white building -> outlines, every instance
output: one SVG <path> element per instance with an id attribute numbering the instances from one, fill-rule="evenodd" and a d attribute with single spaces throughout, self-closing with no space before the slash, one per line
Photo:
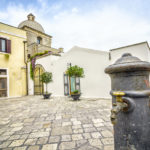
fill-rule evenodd
<path id="1" fill-rule="evenodd" d="M 132 45 L 131 45 L 110 50 L 109 52 L 105 51 L 101 51 L 84 48 L 81 48 L 76 46 L 66 53 L 62 55 L 49 55 L 42 57 L 37 58 L 36 63 L 35 72 L 37 72 L 35 76 L 34 80 L 29 79 L 29 93 L 30 95 L 37 94 L 41 94 L 42 90 L 42 86 L 39 80 L 39 75 L 44 71 L 52 72 L 53 74 L 53 82 L 48 85 L 48 91 L 52 93 L 54 97 L 55 96 L 63 96 L 65 95 L 64 90 L 65 90 L 64 79 L 64 75 L 67 68 L 69 64 L 73 65 L 77 65 L 83 68 L 85 73 L 85 77 L 80 79 L 80 88 L 82 95 L 82 97 L 97 98 L 110 98 L 110 94 L 109 94 L 111 87 L 110 78 L 106 73 L 105 75 L 104 69 L 109 65 L 113 63 L 125 53 L 130 53 L 144 61 L 150 61 L 150 50 L 149 46 L 147 42 L 144 42 Z M 68 82 L 68 88 L 70 85 L 68 80 Z"/>

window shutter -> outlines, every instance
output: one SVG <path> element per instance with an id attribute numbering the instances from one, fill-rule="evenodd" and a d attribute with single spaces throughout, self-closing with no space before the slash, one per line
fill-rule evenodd
<path id="1" fill-rule="evenodd" d="M 81 78 L 77 77 L 76 76 L 75 81 L 76 90 L 80 91 L 80 79 Z"/>
<path id="2" fill-rule="evenodd" d="M 64 94 L 65 96 L 69 95 L 69 86 L 68 75 L 64 74 Z"/>
<path id="3" fill-rule="evenodd" d="M 2 51 L 1 44 L 1 38 L 0 41 L 0 51 Z"/>
<path id="4" fill-rule="evenodd" d="M 6 40 L 6 51 L 7 53 L 11 53 L 11 40 Z"/>

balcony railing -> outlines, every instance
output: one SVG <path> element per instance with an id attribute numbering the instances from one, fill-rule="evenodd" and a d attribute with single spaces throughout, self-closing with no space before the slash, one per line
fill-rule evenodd
<path id="1" fill-rule="evenodd" d="M 28 54 L 30 54 L 32 56 L 37 53 L 42 53 L 46 51 L 50 51 L 54 53 L 59 53 L 63 51 L 63 49 L 61 48 L 58 49 L 50 47 L 45 45 L 34 43 L 28 46 Z"/>

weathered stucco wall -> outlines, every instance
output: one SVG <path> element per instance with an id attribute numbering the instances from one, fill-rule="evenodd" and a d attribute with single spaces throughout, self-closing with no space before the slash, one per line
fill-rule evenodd
<path id="1" fill-rule="evenodd" d="M 116 60 L 122 56 L 122 54 L 127 53 L 131 53 L 132 55 L 137 57 L 144 61 L 150 61 L 149 56 L 150 52 L 147 42 L 142 42 L 144 43 L 140 43 L 132 45 L 131 45 L 124 47 L 116 49 L 110 50 L 111 58 L 110 62 L 111 62 L 112 65 Z"/>
<path id="2" fill-rule="evenodd" d="M 104 98 L 108 98 L 110 97 L 108 92 L 110 89 L 110 83 L 109 79 L 106 74 L 105 76 L 104 69 L 109 65 L 108 52 L 106 52 L 91 50 L 78 47 L 77 47 L 72 48 L 72 49 L 57 60 L 55 60 L 57 56 L 50 56 L 36 60 L 36 64 L 42 64 L 46 71 L 49 71 L 53 73 L 53 82 L 49 84 L 48 89 L 56 96 L 64 96 L 64 84 L 63 73 L 66 71 L 67 67 L 67 63 L 71 63 L 73 65 L 77 65 L 83 68 L 85 73 L 85 77 L 80 80 L 82 96 L 85 97 L 93 97 L 97 98 L 101 97 Z"/>
<path id="3" fill-rule="evenodd" d="M 64 82 L 63 75 L 67 68 L 67 63 L 71 63 L 73 65 L 77 65 L 83 68 L 84 68 L 85 74 L 85 78 L 80 79 L 81 83 L 81 88 L 82 96 L 85 97 L 106 98 L 110 98 L 110 94 L 111 84 L 109 75 L 105 74 L 104 71 L 107 66 L 113 63 L 125 53 L 131 53 L 132 55 L 137 57 L 144 61 L 150 61 L 149 48 L 147 42 L 137 44 L 128 46 L 116 49 L 110 51 L 110 56 L 112 57 L 109 57 L 109 52 L 97 51 L 84 48 L 76 47 L 72 48 L 71 50 L 60 57 L 51 55 L 37 59 L 36 64 L 41 64 L 45 69 L 45 70 L 53 73 L 53 82 L 49 84 L 48 88 L 50 92 L 52 92 L 54 96 L 64 96 Z"/>
<path id="4" fill-rule="evenodd" d="M 51 37 L 45 34 L 31 29 L 27 27 L 24 28 L 24 29 L 27 33 L 27 39 L 28 53 L 31 54 L 35 53 L 37 51 L 35 50 L 36 48 L 38 53 L 38 49 L 40 50 L 41 48 L 44 52 L 44 50 L 49 50 L 50 47 L 51 49 Z M 41 43 L 39 44 L 37 44 L 37 37 L 40 37 L 41 39 Z M 36 44 L 38 45 L 35 45 Z"/>
<path id="5" fill-rule="evenodd" d="M 23 29 L 27 31 L 27 37 L 28 41 L 27 39 L 28 46 L 29 45 L 33 43 L 37 43 L 37 37 L 41 37 L 42 38 L 41 43 L 43 45 L 51 47 L 51 37 L 45 34 L 31 29 L 27 27 L 26 27 Z"/>
<path id="6" fill-rule="evenodd" d="M 0 69 L 7 68 L 9 73 L 9 77 L 8 75 L 9 81 L 9 97 L 14 97 L 26 95 L 26 72 L 24 60 L 24 45 L 23 41 L 27 40 L 26 39 L 26 32 L 20 29 L 4 24 L 0 23 L 0 37 L 3 37 L 8 39 L 11 40 L 11 54 L 9 54 L 9 58 L 6 57 L 6 53 L 4 53 L 0 52 Z"/>

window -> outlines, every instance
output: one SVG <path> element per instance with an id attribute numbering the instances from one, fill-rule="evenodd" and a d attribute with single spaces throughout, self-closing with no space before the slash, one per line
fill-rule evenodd
<path id="1" fill-rule="evenodd" d="M 1 50 L 2 52 L 6 52 L 6 40 L 2 39 L 1 40 Z"/>
<path id="2" fill-rule="evenodd" d="M 7 75 L 6 69 L 0 69 L 0 75 Z"/>
<path id="3" fill-rule="evenodd" d="M 37 37 L 37 44 L 41 44 L 42 38 L 41 37 Z"/>
<path id="4" fill-rule="evenodd" d="M 69 95 L 74 91 L 76 90 L 80 91 L 80 78 L 76 77 L 70 77 L 66 74 L 64 74 L 64 95 Z"/>
<path id="5" fill-rule="evenodd" d="M 11 41 L 3 38 L 0 38 L 0 52 L 9 53 L 11 53 Z"/>

